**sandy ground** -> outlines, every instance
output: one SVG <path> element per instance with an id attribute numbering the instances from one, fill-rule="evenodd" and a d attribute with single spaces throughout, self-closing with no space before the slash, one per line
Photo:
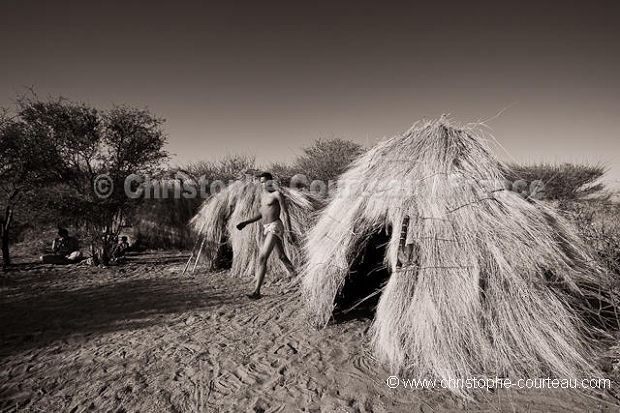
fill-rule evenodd
<path id="1" fill-rule="evenodd" d="M 461 410 L 484 411 L 616 411 L 620 410 L 619 391 L 615 380 L 611 390 L 597 393 L 574 390 L 518 390 L 477 391 L 474 401 L 466 401 L 445 390 L 389 389 L 384 381 L 391 373 L 376 361 L 369 350 L 367 332 L 372 320 L 360 315 L 341 320 L 318 332 L 306 324 L 300 299 L 290 284 L 269 280 L 264 289 L 265 297 L 256 302 L 246 299 L 251 284 L 230 277 L 228 272 L 181 274 L 187 255 L 168 252 L 135 255 L 124 266 L 102 269 L 83 265 L 57 266 L 23 263 L 0 279 L 0 407 L 3 411 L 62 412 L 192 412 L 197 411 L 220 412 L 400 412 Z M 611 344 L 603 358 L 610 366 L 620 353 Z M 609 368 L 610 377 L 619 372 Z"/>

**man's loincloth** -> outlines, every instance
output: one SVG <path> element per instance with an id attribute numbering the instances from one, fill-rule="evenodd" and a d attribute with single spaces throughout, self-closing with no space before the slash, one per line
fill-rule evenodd
<path id="1" fill-rule="evenodd" d="M 270 233 L 278 237 L 281 241 L 283 240 L 284 230 L 284 226 L 281 220 L 277 220 L 263 225 L 263 233 L 265 236 Z"/>

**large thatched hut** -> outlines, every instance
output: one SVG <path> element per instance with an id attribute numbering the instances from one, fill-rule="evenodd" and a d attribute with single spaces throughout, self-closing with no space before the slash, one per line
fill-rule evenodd
<path id="1" fill-rule="evenodd" d="M 264 189 L 252 175 L 247 175 L 243 178 L 233 182 L 206 200 L 195 217 L 191 220 L 190 225 L 199 237 L 201 259 L 214 269 L 230 266 L 232 275 L 241 277 L 254 275 L 258 258 L 258 249 L 263 236 L 263 232 L 260 223 L 250 224 L 241 231 L 236 228 L 237 224 L 258 214 L 260 206 L 261 193 Z M 320 202 L 307 193 L 280 187 L 278 189 L 283 194 L 291 220 L 292 230 L 298 238 L 297 243 L 291 243 L 285 236 L 284 245 L 286 253 L 296 267 L 302 266 L 303 258 L 299 244 L 311 225 Z M 273 273 L 285 273 L 285 267 L 273 253 L 268 261 L 268 272 Z"/>
<path id="2" fill-rule="evenodd" d="M 526 377 L 579 377 L 579 373 L 594 371 L 589 358 L 593 328 L 584 321 L 584 315 L 600 297 L 597 292 L 609 283 L 608 275 L 598 267 L 593 254 L 577 235 L 575 229 L 555 211 L 540 203 L 504 189 L 503 167 L 473 128 L 458 128 L 443 119 L 419 122 L 404 134 L 382 142 L 355 161 L 339 179 L 337 192 L 309 234 L 306 247 L 308 259 L 303 272 L 302 291 L 310 318 L 315 325 L 324 326 L 331 319 L 337 299 L 345 284 L 370 282 L 371 278 L 360 267 L 360 261 L 368 269 L 368 259 L 389 269 L 389 277 L 378 302 L 372 328 L 372 342 L 375 352 L 396 371 L 414 372 L 417 378 L 466 378 L 482 374 Z M 382 253 L 380 258 L 372 257 L 377 248 Z"/>

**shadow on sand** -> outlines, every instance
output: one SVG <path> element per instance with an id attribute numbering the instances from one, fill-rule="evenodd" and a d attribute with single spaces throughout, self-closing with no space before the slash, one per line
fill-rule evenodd
<path id="1" fill-rule="evenodd" d="M 48 284 L 35 279 L 49 278 L 43 275 L 36 277 L 26 277 L 17 281 L 8 289 L 0 292 L 0 357 L 8 356 L 33 348 L 47 345 L 54 341 L 66 339 L 77 334 L 87 335 L 142 328 L 164 323 L 160 315 L 207 309 L 240 300 L 239 295 L 229 291 L 215 290 L 206 283 L 195 278 L 179 277 L 163 277 L 143 279 L 120 279 L 110 278 L 99 280 L 93 279 L 79 285 L 71 282 Z"/>

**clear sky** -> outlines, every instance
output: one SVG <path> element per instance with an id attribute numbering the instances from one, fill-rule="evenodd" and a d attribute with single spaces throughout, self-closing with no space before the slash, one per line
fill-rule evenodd
<path id="1" fill-rule="evenodd" d="M 620 117 L 620 8 L 617 1 L 565 2 L 446 1 L 391 5 L 385 2 L 264 2 L 3 1 L 0 6 L 2 64 L 0 68 L 0 106 L 9 106 L 12 98 L 26 86 L 33 86 L 39 95 L 61 95 L 101 107 L 124 103 L 149 109 L 167 119 L 165 126 L 175 163 L 214 158 L 229 153 L 254 154 L 260 163 L 291 160 L 316 138 L 337 136 L 367 145 L 405 130 L 420 118 L 450 113 L 460 124 L 491 118 L 507 107 L 500 116 L 488 122 L 494 135 L 510 154 L 497 152 L 502 158 L 520 161 L 563 161 L 604 163 L 611 169 L 608 179 L 620 186 L 620 132 L 617 124 Z"/>

